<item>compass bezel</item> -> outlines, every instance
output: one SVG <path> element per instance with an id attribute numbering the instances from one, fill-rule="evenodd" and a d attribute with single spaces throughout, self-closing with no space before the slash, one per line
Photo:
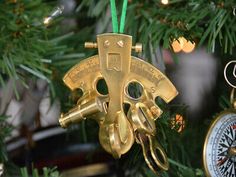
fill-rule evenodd
<path id="1" fill-rule="evenodd" d="M 209 138 L 215 127 L 215 126 L 225 115 L 230 114 L 236 114 L 236 110 L 232 108 L 230 109 L 225 110 L 220 113 L 215 118 L 212 122 L 208 130 L 207 135 L 204 142 L 203 155 L 203 160 L 204 170 L 207 177 L 213 177 L 210 174 L 207 164 L 207 157 L 206 152 L 207 146 L 209 143 Z"/>

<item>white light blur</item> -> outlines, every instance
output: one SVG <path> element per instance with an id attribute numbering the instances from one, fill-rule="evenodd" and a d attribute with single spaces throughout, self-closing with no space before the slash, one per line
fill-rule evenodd
<path id="1" fill-rule="evenodd" d="M 161 3 L 165 5 L 169 4 L 169 0 L 161 0 Z"/>

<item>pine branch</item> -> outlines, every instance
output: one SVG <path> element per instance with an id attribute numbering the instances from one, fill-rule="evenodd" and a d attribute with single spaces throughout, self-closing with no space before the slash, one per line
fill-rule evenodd
<path id="1" fill-rule="evenodd" d="M 0 45 L 0 85 L 4 87 L 6 79 L 19 80 L 27 87 L 26 79 L 34 76 L 46 80 L 49 84 L 53 78 L 54 59 L 58 63 L 57 59 L 61 58 L 60 62 L 67 60 L 67 65 L 71 65 L 70 59 L 80 56 L 70 55 L 73 47 L 63 44 L 63 42 L 73 37 L 75 33 L 62 34 L 59 28 L 57 28 L 55 24 L 48 27 L 44 25 L 43 20 L 55 7 L 57 2 L 51 3 L 45 3 L 40 0 L 29 1 L 25 0 L 12 1 L 6 0 L 0 2 L 0 17 L 1 23 L 0 30 L 1 34 Z M 17 96 L 17 91 L 15 91 L 15 92 Z"/>
<path id="2" fill-rule="evenodd" d="M 10 134 L 12 129 L 6 122 L 7 116 L 4 116 L 0 115 L 0 163 L 4 163 L 8 160 L 7 153 L 5 147 L 5 142 L 4 142 L 7 136 L 8 137 Z"/>
<path id="3" fill-rule="evenodd" d="M 60 177 L 60 175 L 56 168 L 52 168 L 52 169 L 44 167 L 43 170 L 43 175 L 39 175 L 39 173 L 38 169 L 34 169 L 33 167 L 32 172 L 32 177 L 41 177 L 39 176 L 46 177 Z M 26 168 L 21 168 L 21 176 L 24 177 L 28 177 L 30 176 Z"/>
<path id="4" fill-rule="evenodd" d="M 233 49 L 236 45 L 236 28 L 234 24 L 236 19 L 233 13 L 236 3 L 232 0 L 217 1 L 195 0 L 188 1 L 186 0 L 169 0 L 169 5 L 163 5 L 160 0 L 149 0 L 147 1 L 131 0 L 128 7 L 126 26 L 126 33 L 132 35 L 136 41 L 142 42 L 147 48 L 148 43 L 151 39 L 153 46 L 162 45 L 166 48 L 171 48 L 171 42 L 175 39 L 177 39 L 182 36 L 191 41 L 199 41 L 199 46 L 207 44 L 209 51 L 214 52 L 217 42 L 221 46 L 224 53 L 232 54 Z M 88 15 L 98 17 L 105 13 L 103 9 L 109 8 L 109 1 L 98 1 L 97 3 L 93 0 L 84 1 L 80 4 L 89 7 Z M 120 8 L 123 1 L 118 1 L 118 4 Z"/>

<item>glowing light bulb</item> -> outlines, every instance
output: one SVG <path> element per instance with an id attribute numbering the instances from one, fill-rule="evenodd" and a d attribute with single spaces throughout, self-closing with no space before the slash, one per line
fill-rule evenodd
<path id="1" fill-rule="evenodd" d="M 179 53 L 177 52 L 184 51 L 185 53 L 189 53 L 193 51 L 195 47 L 195 43 L 190 41 L 188 41 L 183 37 L 179 37 L 178 40 L 176 39 L 173 41 L 171 45 L 172 45 L 172 50 L 173 48 L 174 52 Z"/>
<path id="2" fill-rule="evenodd" d="M 161 0 L 161 3 L 165 5 L 169 4 L 169 0 Z"/>
<path id="3" fill-rule="evenodd" d="M 182 49 L 180 43 L 176 40 L 175 39 L 172 43 L 172 48 L 176 54 L 177 53 L 180 52 Z"/>
<path id="4" fill-rule="evenodd" d="M 46 26 L 50 24 L 51 21 L 62 14 L 64 9 L 64 6 L 60 6 L 60 7 L 55 8 L 48 17 L 44 18 L 44 22 L 43 20 L 44 25 L 46 25 Z"/>
<path id="5" fill-rule="evenodd" d="M 195 46 L 195 45 L 194 41 L 193 44 L 191 41 L 187 41 L 184 45 L 182 50 L 186 53 L 190 53 L 194 50 Z"/>
<path id="6" fill-rule="evenodd" d="M 50 23 L 51 19 L 50 17 L 48 17 L 44 18 L 44 22 L 43 20 L 44 25 L 46 25 L 46 26 Z"/>
<path id="7" fill-rule="evenodd" d="M 186 39 L 182 37 L 179 37 L 178 40 L 176 38 L 172 43 L 172 47 L 174 51 L 174 52 L 178 53 L 179 52 L 183 49 L 184 44 L 186 41 Z"/>

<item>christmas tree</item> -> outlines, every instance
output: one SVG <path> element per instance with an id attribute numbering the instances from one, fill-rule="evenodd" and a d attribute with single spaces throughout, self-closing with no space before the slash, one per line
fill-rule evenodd
<path id="1" fill-rule="evenodd" d="M 55 169 L 41 168 L 45 166 L 58 166 L 58 170 L 62 173 L 66 169 L 83 165 L 83 159 L 77 164 L 67 167 L 65 163 L 74 163 L 74 161 L 66 161 L 64 152 L 57 154 L 57 160 L 48 160 L 52 152 L 60 152 L 52 149 L 61 144 L 61 149 L 68 148 L 65 144 L 88 145 L 93 144 L 93 148 L 84 156 L 90 159 L 90 163 L 96 163 L 96 157 L 102 157 L 104 153 L 98 143 L 98 126 L 92 121 L 83 122 L 70 128 L 66 131 L 59 127 L 58 121 L 60 112 L 66 112 L 73 107 L 81 96 L 81 90 L 70 91 L 63 83 L 62 78 L 69 69 L 84 59 L 97 53 L 97 51 L 84 49 L 84 42 L 89 41 L 95 41 L 96 35 L 112 31 L 112 15 L 111 1 L 102 1 L 86 0 L 76 1 L 72 0 L 68 1 L 20 0 L 2 0 L 0 4 L 1 31 L 0 46 L 1 55 L 0 62 L 0 175 L 11 176 L 29 176 L 26 168 L 19 169 L 26 166 L 30 172 L 33 166 L 32 174 L 37 177 L 39 173 L 45 176 L 60 176 Z M 168 105 L 161 100 L 155 100 L 163 112 L 156 122 L 157 130 L 157 138 L 167 155 L 170 166 L 168 171 L 158 171 L 159 175 L 165 177 L 190 177 L 205 176 L 202 157 L 204 142 L 210 123 L 221 110 L 231 107 L 229 99 L 230 88 L 225 81 L 223 74 L 223 69 L 226 63 L 233 59 L 236 45 L 236 32 L 235 23 L 236 5 L 234 0 L 208 0 L 151 0 L 145 1 L 129 0 L 124 29 L 124 33 L 132 36 L 133 43 L 140 41 L 143 45 L 143 53 L 139 57 L 152 64 L 176 82 L 180 97 Z M 112 163 L 112 169 L 110 173 L 117 176 L 157 176 L 146 165 L 140 146 L 136 145 L 119 160 L 111 160 L 110 156 L 102 158 L 103 163 Z M 194 82 L 198 83 L 195 77 L 200 73 L 202 78 L 208 78 L 210 74 L 214 79 L 204 81 L 202 87 L 210 87 L 203 95 L 204 101 L 199 109 L 189 104 L 188 100 L 196 100 L 198 96 L 187 99 Z M 56 140 L 58 144 L 50 148 L 44 141 L 42 145 L 35 139 L 37 131 L 46 129 L 51 130 L 53 124 L 53 130 L 60 132 L 60 138 Z M 19 159 L 15 158 L 12 146 L 17 136 L 27 140 L 22 146 L 27 152 Z M 195 70 L 204 67 L 211 72 L 204 73 L 204 69 L 198 71 L 193 79 L 186 80 L 188 89 L 182 88 L 187 75 L 190 76 Z M 118 17 L 122 16 L 123 1 L 116 1 Z M 101 84 L 101 92 L 107 92 L 105 86 Z M 131 92 L 137 93 L 137 89 L 131 87 Z M 48 150 L 40 152 L 39 148 L 48 148 Z M 189 73 L 181 73 L 189 67 Z M 63 176 L 71 176 L 66 171 Z M 206 55 L 206 60 L 199 58 Z M 188 65 L 188 61 L 193 63 Z M 95 154 L 95 149 L 99 149 Z M 80 151 L 79 147 L 76 151 Z M 35 168 L 39 168 L 39 172 Z"/>

